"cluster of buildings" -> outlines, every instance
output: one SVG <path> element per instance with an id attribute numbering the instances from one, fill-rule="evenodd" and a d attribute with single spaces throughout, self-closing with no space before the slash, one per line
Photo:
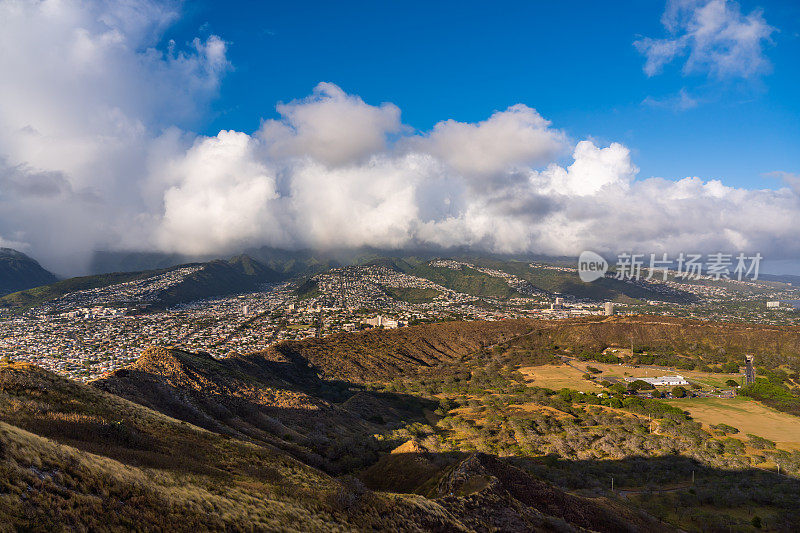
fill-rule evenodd
<path id="1" fill-rule="evenodd" d="M 429 280 L 406 274 L 384 266 L 372 265 L 368 266 L 350 266 L 331 270 L 313 277 L 321 294 L 315 299 L 322 306 L 350 309 L 359 309 L 363 308 L 382 309 L 388 306 L 392 307 L 397 300 L 390 295 L 392 289 L 410 289 L 427 290 L 437 295 L 432 299 L 449 302 L 462 300 L 461 295 Z"/>
<path id="2" fill-rule="evenodd" d="M 614 306 L 613 302 L 606 302 L 601 305 L 595 302 L 589 302 L 575 301 L 567 302 L 564 297 L 556 296 L 549 305 L 549 308 L 542 309 L 539 314 L 543 317 L 552 318 L 564 318 L 585 316 L 600 315 L 610 316 L 614 314 Z"/>
<path id="3" fill-rule="evenodd" d="M 696 297 L 694 302 L 671 303 L 667 297 L 664 301 L 647 301 L 648 307 L 657 306 L 658 310 L 649 310 L 630 306 L 632 310 L 647 312 L 656 312 L 660 315 L 723 321 L 732 320 L 742 320 L 755 323 L 776 325 L 797 324 L 800 320 L 800 316 L 790 313 L 775 313 L 779 310 L 795 310 L 800 308 L 800 288 L 787 284 L 766 283 L 747 279 L 740 280 L 730 279 L 715 280 L 710 276 L 701 276 L 697 279 L 688 280 L 671 276 L 665 282 L 660 279 L 627 281 L 631 283 L 646 286 L 649 291 L 677 294 L 677 291 Z"/>
<path id="4" fill-rule="evenodd" d="M 278 338 L 278 321 L 268 319 L 249 327 L 260 316 L 282 308 L 285 301 L 292 297 L 289 285 L 272 287 L 262 292 L 200 301 L 164 311 L 126 315 L 121 309 L 98 306 L 79 308 L 67 312 L 46 314 L 36 310 L 25 315 L 0 319 L 0 354 L 16 360 L 29 362 L 82 381 L 95 379 L 108 372 L 127 365 L 136 360 L 145 348 L 152 345 L 181 346 L 194 350 L 203 350 L 218 356 L 234 351 L 248 352 L 266 348 Z"/>
<path id="5" fill-rule="evenodd" d="M 429 280 L 411 276 L 380 265 L 335 269 L 315 277 L 318 289 L 313 296 L 301 300 L 294 285 L 287 283 L 268 286 L 256 292 L 198 301 L 164 310 L 141 312 L 142 305 L 156 300 L 160 292 L 178 283 L 200 267 L 190 266 L 165 273 L 95 289 L 74 291 L 21 315 L 0 318 L 0 354 L 32 363 L 83 381 L 92 380 L 135 361 L 145 348 L 152 345 L 175 346 L 205 351 L 219 358 L 233 352 L 245 353 L 261 350 L 278 341 L 321 336 L 343 331 L 354 331 L 371 327 L 394 328 L 417 322 L 453 319 L 484 320 L 541 316 L 546 299 L 517 298 L 507 301 L 486 298 L 480 299 L 448 289 Z M 414 302 L 395 297 L 404 290 L 421 290 L 435 296 Z M 564 312 L 575 313 L 580 307 L 572 306 Z"/>
<path id="6" fill-rule="evenodd" d="M 403 322 L 393 319 L 385 317 L 381 315 L 376 316 L 371 318 L 364 319 L 364 324 L 365 324 L 371 327 L 378 327 L 388 329 L 395 329 L 401 327 L 405 325 Z"/>
<path id="7" fill-rule="evenodd" d="M 150 345 L 178 346 L 191 350 L 203 350 L 219 358 L 233 352 L 244 353 L 262 350 L 280 340 L 293 340 L 372 328 L 396 328 L 415 323 L 455 319 L 472 320 L 497 320 L 515 318 L 562 318 L 591 315 L 611 315 L 618 311 L 612 302 L 601 303 L 540 294 L 530 294 L 508 299 L 477 297 L 452 290 L 425 279 L 402 273 L 381 265 L 341 267 L 313 277 L 316 290 L 301 294 L 297 284 L 284 283 L 265 286 L 255 292 L 197 301 L 164 310 L 142 312 L 142 305 L 157 298 L 159 292 L 178 283 L 200 267 L 190 266 L 145 278 L 96 289 L 75 291 L 20 315 L 0 318 L 0 355 L 36 364 L 80 380 L 90 380 L 131 363 Z M 433 261 L 430 266 L 444 268 L 471 268 L 503 280 L 524 294 L 526 285 L 518 277 L 458 261 Z"/>
<path id="8" fill-rule="evenodd" d="M 795 311 L 800 310 L 800 300 L 773 300 L 765 302 L 767 309 L 782 309 Z"/>
<path id="9" fill-rule="evenodd" d="M 193 265 L 175 269 L 148 277 L 97 288 L 73 291 L 55 299 L 49 301 L 36 309 L 36 313 L 43 314 L 70 312 L 80 308 L 105 307 L 113 307 L 125 302 L 139 305 L 157 301 L 162 292 L 182 282 L 189 275 L 200 270 L 203 266 Z"/>
<path id="10" fill-rule="evenodd" d="M 80 318 L 87 319 L 107 317 L 116 317 L 123 316 L 130 310 L 125 307 L 115 307 L 95 306 L 93 307 L 79 308 L 74 310 L 62 313 L 61 316 L 65 318 Z"/>

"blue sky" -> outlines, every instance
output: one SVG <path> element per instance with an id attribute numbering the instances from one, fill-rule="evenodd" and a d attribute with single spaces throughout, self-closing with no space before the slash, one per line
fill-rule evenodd
<path id="1" fill-rule="evenodd" d="M 367 246 L 386 249 L 466 247 L 478 251 L 576 256 L 586 249 L 602 253 L 758 252 L 771 261 L 800 261 L 800 96 L 800 2 L 768 0 L 647 0 L 612 2 L 228 2 L 164 0 L 0 0 L 0 245 L 26 251 L 60 274 L 85 273 L 95 250 L 154 251 L 200 256 L 228 256 L 256 246 L 323 249 Z"/>
<path id="2" fill-rule="evenodd" d="M 230 43 L 228 56 L 234 68 L 221 84 L 220 97 L 198 128 L 212 135 L 221 129 L 256 130 L 261 118 L 275 118 L 274 103 L 302 97 L 320 81 L 332 82 L 372 104 L 391 102 L 401 108 L 404 123 L 425 131 L 442 119 L 475 122 L 518 102 L 534 108 L 575 139 L 593 138 L 603 144 L 620 141 L 631 149 L 641 177 L 682 178 L 688 176 L 722 179 L 726 185 L 751 188 L 776 188 L 782 181 L 763 174 L 776 171 L 800 173 L 800 3 L 789 1 L 739 2 L 743 15 L 761 9 L 765 21 L 776 29 L 762 51 L 770 66 L 768 71 L 747 77 L 732 76 L 719 79 L 703 71 L 684 75 L 679 60 L 665 67 L 661 74 L 649 77 L 643 71 L 645 59 L 632 43 L 645 36 L 657 38 L 669 35 L 661 22 L 665 2 L 641 0 L 622 2 L 273 2 L 198 2 L 185 6 L 184 16 L 165 37 L 187 42 L 197 34 L 218 34 Z M 690 109 L 679 109 L 675 102 L 682 91 L 698 104 Z"/>

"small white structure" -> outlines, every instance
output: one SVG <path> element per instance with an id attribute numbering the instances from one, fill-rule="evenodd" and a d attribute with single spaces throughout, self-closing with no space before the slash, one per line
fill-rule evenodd
<path id="1" fill-rule="evenodd" d="M 610 316 L 614 314 L 614 306 L 613 302 L 605 302 L 604 307 L 604 315 L 606 316 Z"/>
<path id="2" fill-rule="evenodd" d="M 780 306 L 780 301 L 767 301 L 766 306 L 768 308 L 779 308 Z"/>
<path id="3" fill-rule="evenodd" d="M 631 382 L 639 380 L 644 381 L 654 386 L 668 386 L 689 385 L 689 382 L 682 376 L 676 375 L 674 376 L 665 376 L 652 378 L 646 377 L 630 377 L 626 378 L 626 381 Z"/>

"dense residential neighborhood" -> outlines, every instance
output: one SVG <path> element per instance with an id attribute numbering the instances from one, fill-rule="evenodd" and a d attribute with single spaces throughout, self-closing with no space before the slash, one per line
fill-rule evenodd
<path id="1" fill-rule="evenodd" d="M 418 323 L 452 320 L 495 320 L 530 317 L 557 319 L 581 316 L 648 313 L 695 318 L 747 319 L 764 323 L 791 323 L 797 316 L 791 307 L 766 306 L 765 301 L 784 301 L 796 298 L 797 290 L 792 286 L 741 281 L 700 279 L 691 283 L 672 276 L 666 282 L 655 279 L 625 281 L 626 286 L 647 291 L 655 299 L 658 295 L 689 294 L 698 298 L 693 304 L 651 299 L 644 301 L 628 298 L 613 302 L 545 291 L 519 275 L 462 260 L 436 259 L 423 264 L 422 274 L 446 281 L 479 280 L 475 288 L 464 284 L 461 292 L 430 279 L 381 264 L 345 266 L 326 270 L 306 278 L 258 285 L 258 290 L 185 302 L 165 307 L 157 305 L 161 296 L 204 269 L 202 264 L 186 265 L 123 282 L 69 292 L 21 312 L 0 311 L 0 354 L 8 358 L 33 363 L 86 382 L 133 362 L 147 346 L 176 346 L 205 351 L 216 357 L 262 350 L 277 341 L 317 337 L 372 328 L 396 328 Z M 540 275 L 577 276 L 576 268 L 543 263 L 531 263 L 525 267 Z M 736 303 L 718 308 L 719 302 L 732 302 Z M 490 289 L 485 286 L 490 282 L 498 284 Z"/>

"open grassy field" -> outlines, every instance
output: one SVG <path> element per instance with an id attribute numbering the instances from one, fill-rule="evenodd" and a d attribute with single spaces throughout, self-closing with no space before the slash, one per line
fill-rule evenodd
<path id="1" fill-rule="evenodd" d="M 525 367 L 521 367 L 519 370 L 528 381 L 530 385 L 558 390 L 565 388 L 569 388 L 585 392 L 599 392 L 602 388 L 582 378 L 584 373 L 566 364 L 561 365 L 549 365 Z"/>
<path id="2" fill-rule="evenodd" d="M 787 449 L 800 449 L 800 417 L 776 411 L 758 402 L 741 397 L 728 399 L 710 398 L 696 398 L 681 400 L 671 400 L 670 403 L 689 412 L 694 419 L 706 425 L 725 423 L 740 430 L 740 436 L 744 437 L 747 432 L 775 441 L 780 448 Z"/>
<path id="3" fill-rule="evenodd" d="M 620 379 L 627 377 L 657 377 L 667 375 L 681 375 L 688 379 L 708 386 L 717 387 L 726 387 L 725 383 L 729 378 L 741 383 L 742 375 L 738 374 L 712 373 L 677 369 L 636 367 L 625 365 L 607 364 L 589 361 L 590 362 L 572 361 L 574 366 L 584 369 L 588 366 L 590 366 L 604 371 L 597 376 L 601 379 L 612 377 Z"/>

